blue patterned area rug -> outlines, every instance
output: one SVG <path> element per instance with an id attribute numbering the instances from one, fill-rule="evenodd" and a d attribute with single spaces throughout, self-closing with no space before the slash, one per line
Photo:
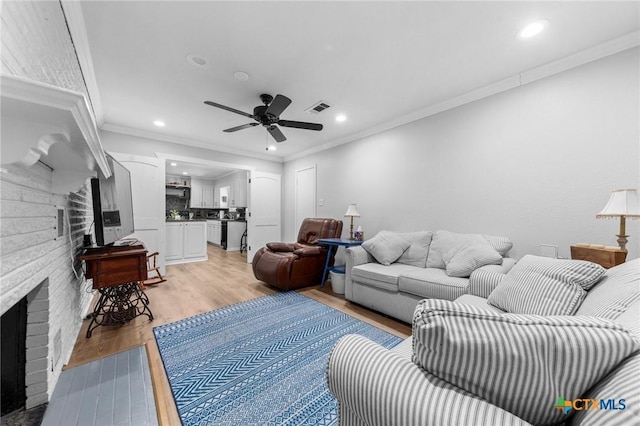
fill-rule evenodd
<path id="1" fill-rule="evenodd" d="M 326 363 L 331 348 L 341 336 L 348 334 L 360 334 L 386 347 L 394 347 L 401 339 L 341 312 L 295 292 L 286 292 L 267 296 L 226 307 L 162 326 L 154 327 L 154 333 L 183 425 L 337 425 L 337 402 L 329 391 L 326 382 Z"/>

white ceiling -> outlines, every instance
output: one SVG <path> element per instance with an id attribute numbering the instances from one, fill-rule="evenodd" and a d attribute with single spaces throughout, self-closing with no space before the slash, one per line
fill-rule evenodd
<path id="1" fill-rule="evenodd" d="M 268 158 L 280 161 L 362 136 L 375 129 L 385 129 L 434 106 L 445 105 L 449 100 L 604 43 L 623 38 L 637 46 L 640 17 L 639 2 L 548 2 L 466 2 L 264 1 L 256 2 L 234 1 L 85 1 L 80 4 L 87 39 L 79 40 L 78 30 L 72 32 L 82 60 L 90 57 L 94 75 L 85 75 L 102 129 L 148 136 L 198 146 Z M 249 118 L 203 104 L 207 99 L 251 114 L 261 93 L 284 94 L 294 101 L 281 115 L 282 119 L 323 123 L 322 132 L 280 128 L 289 140 L 277 145 L 277 151 L 265 151 L 266 145 L 275 143 L 261 125 L 229 134 L 224 129 L 251 122 Z M 515 35 L 523 25 L 541 17 L 550 20 L 550 27 L 536 39 L 522 40 Z M 332 107 L 315 116 L 303 111 L 321 99 Z M 200 67 L 186 61 L 189 54 L 200 54 L 208 63 Z M 244 82 L 234 78 L 234 71 L 245 71 L 251 78 Z M 338 112 L 349 116 L 343 124 L 333 120 Z M 167 122 L 164 128 L 155 127 L 152 123 L 156 118 Z"/>

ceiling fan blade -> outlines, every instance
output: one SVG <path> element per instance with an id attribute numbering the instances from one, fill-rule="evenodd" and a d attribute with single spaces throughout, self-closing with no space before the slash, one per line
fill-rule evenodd
<path id="1" fill-rule="evenodd" d="M 323 129 L 323 125 L 321 124 L 293 121 L 283 120 L 279 120 L 277 124 L 286 127 L 303 129 L 310 130 L 314 130 L 319 131 Z"/>
<path id="2" fill-rule="evenodd" d="M 289 105 L 293 101 L 285 96 L 278 94 L 273 100 L 267 108 L 266 113 L 278 117 Z"/>
<path id="3" fill-rule="evenodd" d="M 260 123 L 254 122 L 256 123 L 250 123 L 242 125 L 227 129 L 223 130 L 225 132 L 233 132 L 251 127 L 256 126 Z"/>
<path id="4" fill-rule="evenodd" d="M 210 101 L 205 101 L 204 103 L 211 106 L 219 108 L 238 114 L 245 116 L 249 118 L 255 118 L 253 115 L 239 110 Z"/>
<path id="5" fill-rule="evenodd" d="M 282 142 L 286 140 L 286 138 L 279 128 L 273 125 L 266 127 L 267 130 L 276 141 L 277 142 Z"/>

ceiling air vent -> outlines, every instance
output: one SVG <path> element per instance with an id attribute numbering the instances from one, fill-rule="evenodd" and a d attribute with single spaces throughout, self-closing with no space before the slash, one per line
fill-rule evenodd
<path id="1" fill-rule="evenodd" d="M 329 105 L 323 101 L 319 101 L 310 107 L 305 110 L 306 112 L 314 114 L 317 114 L 331 107 Z"/>

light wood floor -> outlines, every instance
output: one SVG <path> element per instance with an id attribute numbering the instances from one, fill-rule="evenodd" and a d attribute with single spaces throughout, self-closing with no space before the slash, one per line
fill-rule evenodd
<path id="1" fill-rule="evenodd" d="M 209 261 L 167 266 L 166 282 L 145 289 L 154 317 L 153 322 L 142 316 L 121 327 L 99 327 L 94 330 L 91 338 L 84 337 L 90 320 L 85 320 L 66 368 L 107 356 L 146 343 L 154 387 L 160 425 L 178 425 L 180 422 L 168 382 L 152 331 L 153 327 L 171 322 L 228 305 L 275 293 L 278 291 L 255 279 L 250 264 L 246 264 L 246 253 L 231 252 L 209 245 L 208 249 Z M 298 290 L 303 294 L 403 338 L 408 337 L 412 331 L 410 325 L 383 316 L 345 300 L 343 296 L 332 293 L 329 285 L 322 289 L 317 286 Z"/>

